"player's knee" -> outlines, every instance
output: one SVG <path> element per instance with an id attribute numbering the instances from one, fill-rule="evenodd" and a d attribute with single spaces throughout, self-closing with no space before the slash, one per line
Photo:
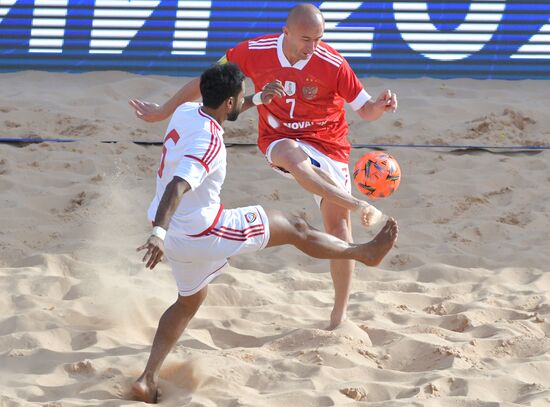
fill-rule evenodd
<path id="1" fill-rule="evenodd" d="M 350 230 L 347 223 L 345 222 L 338 222 L 333 224 L 329 225 L 326 226 L 325 231 L 329 234 L 345 241 L 349 241 L 351 235 Z"/>
<path id="2" fill-rule="evenodd" d="M 295 140 L 289 139 L 283 139 L 279 141 L 273 148 L 271 154 L 273 158 L 284 158 L 293 152 L 295 149 L 300 148 L 298 144 Z"/>
<path id="3" fill-rule="evenodd" d="M 203 301 L 206 295 L 205 289 L 191 296 L 178 296 L 178 300 L 176 301 L 175 305 L 180 316 L 187 319 L 191 319 L 195 315 Z"/>
<path id="4" fill-rule="evenodd" d="M 309 230 L 310 232 L 310 227 L 304 219 L 298 216 L 294 216 L 289 220 L 292 224 L 293 229 L 295 236 L 298 240 L 304 240 L 308 238 Z"/>
<path id="5" fill-rule="evenodd" d="M 298 170 L 298 166 L 300 162 L 303 158 L 302 155 L 306 155 L 301 150 L 297 142 L 293 140 L 288 139 L 284 139 L 277 143 L 277 144 L 273 149 L 271 153 L 271 159 L 274 165 L 282 168 L 287 171 L 292 173 Z"/>

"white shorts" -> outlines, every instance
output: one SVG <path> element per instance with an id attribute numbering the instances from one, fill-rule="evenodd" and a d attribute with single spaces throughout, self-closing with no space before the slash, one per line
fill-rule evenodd
<path id="1" fill-rule="evenodd" d="M 238 254 L 257 251 L 265 248 L 269 240 L 269 224 L 267 216 L 262 206 L 251 206 L 233 209 L 224 209 L 217 223 L 207 233 L 199 237 L 194 237 L 171 234 L 169 229 L 165 241 L 166 259 L 171 267 L 180 296 L 189 296 L 198 292 L 219 275 L 226 264 L 228 257 Z"/>
<path id="2" fill-rule="evenodd" d="M 310 159 L 312 165 L 318 167 L 326 173 L 334 183 L 342 188 L 351 195 L 351 185 L 348 164 L 331 159 L 310 145 L 299 140 L 294 140 Z M 268 148 L 265 156 L 270 166 L 277 172 L 288 178 L 293 179 L 293 176 L 288 172 L 279 167 L 275 166 L 272 161 L 271 156 L 272 151 L 275 145 L 286 139 L 280 139 L 271 143 Z M 320 208 L 322 197 L 317 195 L 312 195 Z"/>

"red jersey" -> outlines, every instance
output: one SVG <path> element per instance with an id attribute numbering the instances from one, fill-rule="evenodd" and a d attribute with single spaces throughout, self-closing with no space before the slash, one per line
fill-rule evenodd
<path id="1" fill-rule="evenodd" d="M 355 111 L 361 108 L 370 97 L 345 59 L 333 48 L 321 41 L 311 57 L 291 65 L 285 56 L 282 49 L 284 35 L 272 34 L 245 41 L 226 52 L 226 59 L 238 65 L 245 75 L 253 81 L 257 93 L 267 84 L 275 80 L 281 81 L 287 94 L 282 97 L 275 97 L 269 105 L 258 105 L 259 119 L 259 128 L 258 145 L 263 154 L 273 141 L 284 138 L 298 139 L 311 145 L 332 159 L 345 163 L 349 162 L 350 144 L 347 138 L 348 126 L 345 117 L 344 102 L 348 102 Z"/>

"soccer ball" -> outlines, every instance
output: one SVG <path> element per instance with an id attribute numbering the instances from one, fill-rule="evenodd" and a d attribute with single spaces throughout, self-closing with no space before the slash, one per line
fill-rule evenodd
<path id="1" fill-rule="evenodd" d="M 353 173 L 353 179 L 356 186 L 361 193 L 372 199 L 377 199 L 387 197 L 393 193 L 399 187 L 401 176 L 401 170 L 395 158 L 386 152 L 378 151 L 373 151 L 365 154 L 359 159 L 355 165 Z"/>

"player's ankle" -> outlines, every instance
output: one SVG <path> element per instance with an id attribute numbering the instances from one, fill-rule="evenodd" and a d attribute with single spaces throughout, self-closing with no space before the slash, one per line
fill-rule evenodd
<path id="1" fill-rule="evenodd" d="M 362 201 L 358 199 L 355 199 L 354 204 L 354 208 L 353 206 L 352 212 L 356 212 L 360 213 L 363 212 L 364 208 L 366 208 L 366 202 Z"/>

